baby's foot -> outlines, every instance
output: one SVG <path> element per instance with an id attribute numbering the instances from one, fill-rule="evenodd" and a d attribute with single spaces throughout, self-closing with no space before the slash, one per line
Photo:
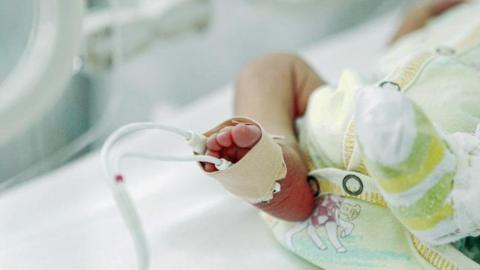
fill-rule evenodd
<path id="1" fill-rule="evenodd" d="M 271 203 L 260 203 L 255 205 L 274 216 L 284 219 L 294 221 L 298 221 L 303 220 L 309 216 L 313 208 L 314 204 L 313 194 L 307 181 L 307 167 L 302 157 L 302 153 L 296 143 L 286 143 L 283 141 L 278 143 L 282 149 L 284 159 L 287 169 L 287 176 L 279 182 L 281 185 L 281 191 L 275 195 Z M 244 157 L 248 152 L 261 138 L 262 132 L 258 126 L 241 123 L 232 127 L 226 127 L 217 133 L 210 136 L 207 141 L 207 149 L 206 154 L 219 158 L 223 158 L 235 163 Z M 205 171 L 212 172 L 217 170 L 213 164 L 205 163 L 203 167 Z"/>
<path id="2" fill-rule="evenodd" d="M 224 128 L 217 133 L 210 136 L 207 141 L 207 149 L 206 154 L 212 156 L 225 159 L 235 163 L 245 156 L 248 151 L 258 142 L 261 137 L 261 131 L 259 127 L 255 125 L 241 124 L 234 126 L 229 126 Z M 213 164 L 209 163 L 204 163 L 204 169 L 208 172 L 212 172 L 217 170 Z"/>

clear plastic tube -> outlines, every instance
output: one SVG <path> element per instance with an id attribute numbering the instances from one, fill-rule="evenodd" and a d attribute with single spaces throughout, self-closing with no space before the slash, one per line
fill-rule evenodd
<path id="1" fill-rule="evenodd" d="M 167 161 L 187 161 L 206 162 L 213 163 L 220 170 L 228 168 L 231 163 L 227 160 L 199 154 L 195 155 L 176 156 L 167 154 L 163 155 L 142 153 L 130 152 L 125 153 L 116 158 L 110 158 L 111 152 L 116 143 L 126 136 L 146 130 L 161 130 L 173 133 L 177 135 L 182 136 L 195 152 L 199 153 L 199 149 L 205 149 L 206 145 L 206 139 L 203 135 L 166 125 L 148 122 L 134 123 L 123 126 L 113 133 L 106 141 L 101 150 L 101 156 L 104 166 L 104 170 L 107 177 L 106 180 L 112 191 L 116 203 L 132 237 L 137 255 L 138 265 L 138 270 L 147 270 L 149 266 L 150 254 L 148 242 L 139 216 L 130 195 L 125 187 L 125 180 L 120 171 L 120 164 L 122 159 L 129 157 Z"/>

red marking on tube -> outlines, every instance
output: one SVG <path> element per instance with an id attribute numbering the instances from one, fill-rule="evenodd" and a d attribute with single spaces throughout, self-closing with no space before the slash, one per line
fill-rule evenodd
<path id="1" fill-rule="evenodd" d="M 121 182 L 125 181 L 124 180 L 123 176 L 119 174 L 120 175 L 116 175 L 115 177 L 115 181 L 118 183 Z"/>

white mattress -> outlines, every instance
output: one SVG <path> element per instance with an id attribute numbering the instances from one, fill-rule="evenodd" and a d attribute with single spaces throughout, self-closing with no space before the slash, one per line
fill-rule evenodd
<path id="1" fill-rule="evenodd" d="M 255 209 L 229 194 L 213 180 L 204 176 L 195 164 L 162 163 L 133 160 L 124 163 L 123 167 L 131 190 L 143 220 L 152 249 L 152 269 L 279 269 L 317 269 L 279 246 L 260 219 Z M 135 257 L 130 237 L 116 208 L 103 176 L 99 155 L 95 152 L 44 177 L 6 193 L 0 194 L 0 269 L 52 269 L 127 270 L 135 269 Z M 333 83 L 345 67 L 353 67 L 368 74 L 372 69 L 372 59 L 376 58 L 396 22 L 396 15 L 389 15 L 375 21 L 311 47 L 302 54 L 323 77 Z M 168 121 L 161 121 L 198 131 L 203 131 L 229 116 L 232 100 L 231 87 L 226 87 L 180 111 Z M 182 142 L 161 133 L 156 133 L 125 140 L 122 147 L 136 147 L 150 151 L 169 152 L 188 151 Z"/>

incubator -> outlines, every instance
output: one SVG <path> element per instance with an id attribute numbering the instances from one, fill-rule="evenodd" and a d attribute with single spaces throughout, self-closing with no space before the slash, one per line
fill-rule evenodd
<path id="1" fill-rule="evenodd" d="M 50 1 L 22 0 L 13 4 L 7 1 L 0 1 L 1 23 L 0 37 L 1 41 L 0 82 L 0 122 L 2 126 L 0 137 L 0 157 L 3 161 L 0 166 L 0 191 L 57 167 L 86 150 L 89 146 L 114 128 L 110 123 L 112 116 L 118 113 L 121 90 L 102 105 L 100 116 L 93 118 L 89 110 L 91 96 L 95 95 L 91 86 L 97 73 L 114 72 L 125 60 L 143 50 L 156 40 L 204 28 L 208 23 L 209 3 L 205 0 L 169 1 L 138 1 L 127 6 L 121 1 L 115 0 L 105 1 L 108 8 L 98 9 L 95 4 L 101 1 Z M 135 29 L 139 36 L 127 42 L 123 37 L 122 29 Z M 16 151 L 18 155 L 9 155 Z"/>

